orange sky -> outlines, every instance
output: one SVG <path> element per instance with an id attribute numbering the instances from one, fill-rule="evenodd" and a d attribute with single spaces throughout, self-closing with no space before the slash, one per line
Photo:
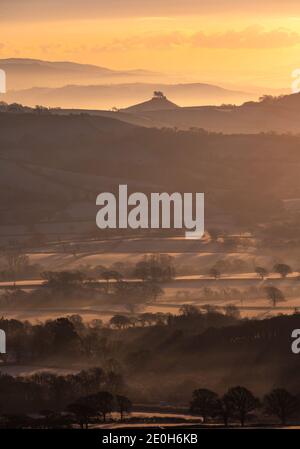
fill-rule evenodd
<path id="1" fill-rule="evenodd" d="M 238 0 L 203 1 L 187 0 L 181 3 L 170 0 L 154 0 L 141 2 L 136 0 L 84 1 L 40 1 L 1 0 L 1 13 L 0 57 L 26 57 L 53 60 L 68 60 L 85 63 L 90 63 L 117 69 L 143 68 L 181 76 L 182 80 L 216 82 L 220 84 L 253 85 L 276 87 L 289 87 L 291 83 L 291 71 L 300 67 L 300 2 L 290 1 L 280 2 L 276 0 L 261 2 Z"/>

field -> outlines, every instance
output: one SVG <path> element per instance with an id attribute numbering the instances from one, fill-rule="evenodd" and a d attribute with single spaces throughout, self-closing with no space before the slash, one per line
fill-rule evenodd
<path id="1" fill-rule="evenodd" d="M 88 241 L 59 243 L 27 253 L 29 263 L 40 267 L 40 271 L 79 270 L 92 270 L 99 266 L 109 268 L 118 267 L 129 270 L 147 254 L 147 248 L 152 254 L 162 252 L 171 256 L 177 274 L 171 281 L 162 283 L 163 295 L 156 300 L 140 307 L 139 312 L 178 314 L 182 304 L 191 304 L 202 308 L 208 305 L 220 310 L 229 305 L 235 305 L 239 310 L 242 317 L 258 317 L 263 318 L 282 313 L 294 313 L 300 305 L 300 286 L 298 271 L 294 271 L 283 278 L 278 274 L 270 272 L 265 279 L 260 279 L 254 271 L 255 266 L 271 266 L 275 259 L 271 252 L 248 248 L 239 248 L 234 251 L 222 252 L 218 251 L 217 245 L 205 238 L 201 241 L 190 241 L 180 238 L 156 238 L 110 239 L 103 241 Z M 74 313 L 81 315 L 86 322 L 99 317 L 106 323 L 116 313 L 129 314 L 125 304 L 108 306 L 100 301 L 91 305 L 72 307 L 65 303 L 55 307 L 27 308 L 25 304 L 22 310 L 1 310 L 8 317 L 32 320 L 44 320 Z M 39 277 L 21 280 L 0 282 L 0 294 L 15 285 L 25 291 L 30 291 L 42 285 L 45 281 Z M 224 273 L 216 280 L 208 274 L 209 268 L 215 265 L 220 260 L 229 264 L 237 262 L 243 267 L 242 272 Z M 287 293 L 284 300 L 274 308 L 264 293 L 264 287 L 272 285 Z M 297 254 L 290 251 L 288 260 L 293 266 L 297 266 Z M 228 292 L 217 298 L 210 295 L 209 291 Z M 254 298 L 248 293 L 255 288 L 259 292 Z M 127 278 L 123 279 L 132 283 L 139 280 L 131 276 Z M 281 255 L 279 251 L 276 259 L 287 258 L 283 250 Z M 95 280 L 100 284 L 106 282 L 101 277 Z"/>

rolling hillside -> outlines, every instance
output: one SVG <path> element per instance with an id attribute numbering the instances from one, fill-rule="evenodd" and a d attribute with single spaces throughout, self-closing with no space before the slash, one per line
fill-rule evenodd
<path id="1" fill-rule="evenodd" d="M 8 89 L 24 89 L 36 86 L 58 87 L 67 84 L 83 84 L 100 83 L 104 81 L 108 83 L 113 82 L 127 81 L 133 79 L 142 80 L 158 76 L 153 72 L 142 70 L 117 71 L 107 68 L 89 64 L 82 64 L 66 61 L 47 61 L 35 59 L 21 58 L 10 58 L 8 59 L 0 59 L 0 68 L 5 70 L 7 77 Z"/>
<path id="2" fill-rule="evenodd" d="M 201 130 L 181 131 L 170 129 L 159 129 L 134 126 L 112 118 L 84 114 L 62 115 L 46 113 L 40 114 L 36 113 L 0 113 L 0 149 L 1 171 L 0 212 L 3 225 L 33 227 L 40 222 L 69 222 L 74 233 L 86 232 L 74 220 L 72 213 L 79 203 L 84 213 L 74 218 L 82 222 L 88 221 L 90 230 L 96 231 L 95 220 L 96 209 L 95 198 L 102 191 L 117 191 L 119 183 L 127 183 L 131 191 L 156 192 L 206 192 L 206 227 L 216 223 L 222 228 L 228 223 L 237 223 L 241 226 L 254 226 L 282 215 L 283 200 L 300 197 L 298 178 L 300 161 L 298 136 L 264 134 L 258 135 L 233 135 L 211 134 Z M 255 171 L 255 184 L 252 178 Z"/>
<path id="3" fill-rule="evenodd" d="M 113 113 L 108 111 L 96 112 L 97 114 L 109 116 L 113 116 L 128 123 L 143 124 L 143 126 L 160 128 L 165 127 L 187 130 L 194 128 L 200 128 L 212 132 L 221 132 L 225 134 L 254 134 L 263 132 L 292 133 L 296 134 L 300 132 L 300 124 L 298 118 L 298 113 L 300 109 L 300 94 L 292 94 L 279 97 L 270 97 L 266 96 L 262 101 L 252 101 L 244 103 L 239 106 L 234 105 L 214 106 L 184 107 L 167 109 L 161 108 L 154 111 L 148 110 L 128 109 Z M 130 116 L 123 114 L 129 111 L 131 112 Z"/>

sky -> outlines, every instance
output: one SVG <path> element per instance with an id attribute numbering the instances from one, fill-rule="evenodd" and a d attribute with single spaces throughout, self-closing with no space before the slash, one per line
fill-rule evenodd
<path id="1" fill-rule="evenodd" d="M 289 87 L 292 81 L 291 74 L 294 69 L 300 68 L 300 2 L 296 0 L 266 0 L 262 1 L 226 0 L 113 0 L 0 0 L 0 58 L 18 57 L 51 60 L 65 60 L 98 65 L 114 69 L 146 69 L 164 73 L 174 77 L 178 76 L 184 81 L 215 82 L 221 85 L 246 86 L 252 85 L 278 88 Z"/>

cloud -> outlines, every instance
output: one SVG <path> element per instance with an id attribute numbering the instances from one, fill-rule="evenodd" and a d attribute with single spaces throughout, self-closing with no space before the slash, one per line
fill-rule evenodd
<path id="1" fill-rule="evenodd" d="M 229 30 L 229 31 L 208 34 L 201 31 L 191 34 L 186 34 L 178 31 L 176 32 L 161 34 L 149 34 L 127 37 L 123 39 L 115 39 L 102 46 L 95 47 L 95 50 L 103 50 L 107 51 L 135 49 L 160 48 L 158 49 L 177 47 L 209 48 L 220 49 L 240 49 L 281 48 L 288 47 L 300 44 L 300 34 L 281 28 L 268 31 L 257 25 L 258 26 L 252 26 L 240 31 Z"/>
<path id="2" fill-rule="evenodd" d="M 265 31 L 261 26 L 252 26 L 240 31 L 227 31 L 223 33 L 216 33 L 207 35 L 202 32 L 199 32 L 193 35 L 190 39 L 190 43 L 196 47 L 209 48 L 245 48 L 277 48 L 294 46 L 300 43 L 300 33 L 294 32 L 284 29 L 277 29 L 269 31 Z"/>
<path id="3" fill-rule="evenodd" d="M 1 5 L 0 14 L 1 20 L 63 20 L 76 18 L 80 19 L 110 17 L 120 17 L 163 16 L 201 14 L 212 14 L 216 15 L 233 14 L 252 14 L 257 15 L 261 14 L 272 15 L 277 14 L 282 16 L 300 15 L 300 2 L 296 0 L 211 0 L 116 0 L 27 0 L 1 0 Z"/>
<path id="4" fill-rule="evenodd" d="M 129 49 L 140 49 L 153 48 L 160 49 L 180 46 L 186 44 L 186 38 L 181 32 L 175 32 L 164 34 L 155 34 L 133 35 L 129 37 L 123 38 L 117 38 L 110 41 L 103 45 L 96 46 L 94 49 L 97 50 L 103 50 L 107 51 L 116 50 L 120 50 L 125 51 Z"/>

